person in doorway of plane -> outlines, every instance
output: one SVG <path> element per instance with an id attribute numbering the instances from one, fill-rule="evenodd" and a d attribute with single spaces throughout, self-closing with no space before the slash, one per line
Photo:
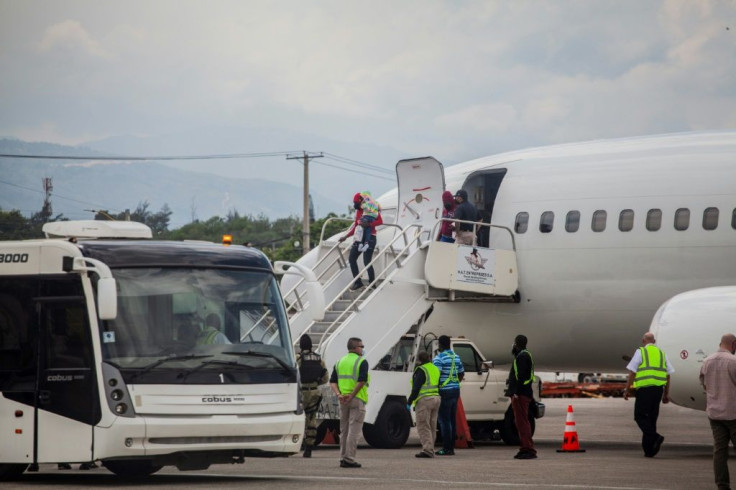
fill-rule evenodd
<path id="1" fill-rule="evenodd" d="M 454 226 L 453 222 L 448 220 L 453 219 L 456 205 L 452 192 L 445 190 L 442 195 L 443 208 L 442 215 L 443 220 L 441 223 L 438 241 L 450 243 L 454 243 L 453 232 Z"/>

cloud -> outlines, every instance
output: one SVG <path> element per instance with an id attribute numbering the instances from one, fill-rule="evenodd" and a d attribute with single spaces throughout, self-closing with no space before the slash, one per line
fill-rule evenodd
<path id="1" fill-rule="evenodd" d="M 92 38 L 88 32 L 84 29 L 79 21 L 71 20 L 67 20 L 54 24 L 46 29 L 41 40 L 38 44 L 38 51 L 44 53 L 60 51 L 79 52 L 92 57 L 103 58 L 109 58 L 110 54 L 103 48 L 99 42 Z"/>

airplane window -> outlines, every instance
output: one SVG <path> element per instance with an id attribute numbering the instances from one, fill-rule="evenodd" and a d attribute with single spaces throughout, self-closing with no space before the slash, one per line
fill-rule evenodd
<path id="1" fill-rule="evenodd" d="M 580 222 L 580 211 L 568 211 L 566 218 L 565 227 L 566 231 L 572 233 L 578 231 Z"/>
<path id="2" fill-rule="evenodd" d="M 681 231 L 687 230 L 689 226 L 690 214 L 689 209 L 685 208 L 678 208 L 675 214 L 674 226 L 676 230 Z"/>
<path id="3" fill-rule="evenodd" d="M 598 210 L 593 213 L 592 224 L 591 224 L 593 232 L 601 232 L 605 230 L 606 224 L 607 214 L 605 210 Z"/>
<path id="4" fill-rule="evenodd" d="M 718 208 L 714 207 L 709 207 L 704 210 L 703 217 L 703 228 L 706 230 L 714 230 L 718 227 L 719 212 Z"/>
<path id="5" fill-rule="evenodd" d="M 515 232 L 521 234 L 526 232 L 528 227 L 528 222 L 529 214 L 526 212 L 521 212 L 517 214 L 515 224 Z"/>
<path id="6" fill-rule="evenodd" d="M 619 219 L 619 230 L 623 232 L 627 232 L 633 230 L 634 218 L 634 211 L 630 209 L 625 209 L 621 211 Z"/>
<path id="7" fill-rule="evenodd" d="M 542 213 L 540 220 L 540 225 L 539 230 L 543 233 L 548 233 L 552 231 L 554 218 L 554 212 L 550 211 L 546 211 Z"/>
<path id="8" fill-rule="evenodd" d="M 652 231 L 657 231 L 661 228 L 662 212 L 660 209 L 650 209 L 647 214 L 646 222 L 646 226 L 647 230 Z"/>
<path id="9" fill-rule="evenodd" d="M 736 229 L 736 208 L 735 208 L 732 213 L 732 218 L 731 225 L 733 229 Z"/>

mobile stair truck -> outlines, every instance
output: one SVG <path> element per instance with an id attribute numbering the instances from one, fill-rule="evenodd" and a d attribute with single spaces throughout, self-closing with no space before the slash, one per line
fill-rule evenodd
<path id="1" fill-rule="evenodd" d="M 276 262 L 276 273 L 286 273 L 281 285 L 289 314 L 292 338 L 297 341 L 302 334 L 309 334 L 317 351 L 330 369 L 346 352 L 347 339 L 361 337 L 365 346 L 364 355 L 370 366 L 369 398 L 363 432 L 365 440 L 374 447 L 399 448 L 407 441 L 413 417 L 405 408 L 418 349 L 432 350 L 433 332 L 425 332 L 424 325 L 438 302 L 518 302 L 518 276 L 513 233 L 508 228 L 476 223 L 472 225 L 493 228 L 494 248 L 440 242 L 435 239 L 441 222 L 441 195 L 444 190 L 444 169 L 438 161 L 430 157 L 400 161 L 397 165 L 398 207 L 384 210 L 384 227 L 378 232 L 378 246 L 371 263 L 376 270 L 376 285 L 351 292 L 352 275 L 347 262 L 350 244 L 338 242 L 339 235 L 326 239 L 322 236 L 318 247 L 298 261 L 298 269 L 288 263 Z M 518 441 L 508 398 L 503 394 L 509 365 L 496 367 L 485 359 L 469 339 L 455 338 L 455 346 L 468 374 L 460 392 L 467 417 L 476 438 L 500 437 L 512 444 Z M 330 429 L 339 429 L 339 412 L 336 399 L 327 385 L 323 386 L 318 440 Z M 323 321 L 313 321 L 309 311 L 312 301 L 325 308 Z M 315 281 L 320 285 L 322 294 L 313 294 Z"/>
<path id="2" fill-rule="evenodd" d="M 0 447 L 0 479 L 9 480 L 38 463 L 77 463 L 99 461 L 112 472 L 124 476 L 146 476 L 169 464 L 182 470 L 205 469 L 213 463 L 242 463 L 246 457 L 275 457 L 299 452 L 305 421 L 299 402 L 298 374 L 283 300 L 269 260 L 259 251 L 244 247 L 198 242 L 152 241 L 150 228 L 134 222 L 81 221 L 47 223 L 43 228 L 47 239 L 0 242 L 0 427 L 3 443 Z"/>

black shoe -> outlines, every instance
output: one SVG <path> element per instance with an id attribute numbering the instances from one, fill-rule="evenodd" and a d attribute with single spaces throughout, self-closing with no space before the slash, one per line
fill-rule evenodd
<path id="1" fill-rule="evenodd" d="M 437 452 L 436 451 L 436 455 L 442 456 L 446 456 L 455 455 L 454 450 L 448 450 L 442 449 Z"/>
<path id="2" fill-rule="evenodd" d="M 346 460 L 342 460 L 340 464 L 341 469 L 342 468 L 359 468 L 363 466 L 359 463 L 354 461 L 351 462 Z"/>
<path id="3" fill-rule="evenodd" d="M 434 456 L 424 451 L 422 451 L 416 454 L 415 455 L 416 458 L 433 458 Z"/>
<path id="4" fill-rule="evenodd" d="M 537 455 L 534 453 L 529 452 L 525 452 L 520 454 L 516 457 L 514 458 L 522 460 L 531 459 L 536 459 Z"/>
<path id="5" fill-rule="evenodd" d="M 311 458 L 312 452 L 312 448 L 311 446 L 307 446 L 304 451 L 303 456 L 305 458 Z"/>
<path id="6" fill-rule="evenodd" d="M 99 467 L 93 462 L 89 462 L 91 463 L 81 463 L 79 467 L 79 470 L 87 470 L 96 469 Z"/>
<path id="7" fill-rule="evenodd" d="M 524 454 L 524 452 L 520 451 L 515 455 L 514 454 L 514 459 L 519 459 L 520 456 Z"/>
<path id="8" fill-rule="evenodd" d="M 649 457 L 653 457 L 660 451 L 662 444 L 664 440 L 664 437 L 660 435 L 654 445 L 651 452 Z"/>
<path id="9" fill-rule="evenodd" d="M 359 281 L 355 283 L 350 287 L 350 291 L 356 291 L 364 287 L 362 281 Z"/>
<path id="10" fill-rule="evenodd" d="M 57 469 L 60 470 L 71 470 L 72 468 L 70 464 L 66 463 L 61 463 L 57 465 Z"/>

